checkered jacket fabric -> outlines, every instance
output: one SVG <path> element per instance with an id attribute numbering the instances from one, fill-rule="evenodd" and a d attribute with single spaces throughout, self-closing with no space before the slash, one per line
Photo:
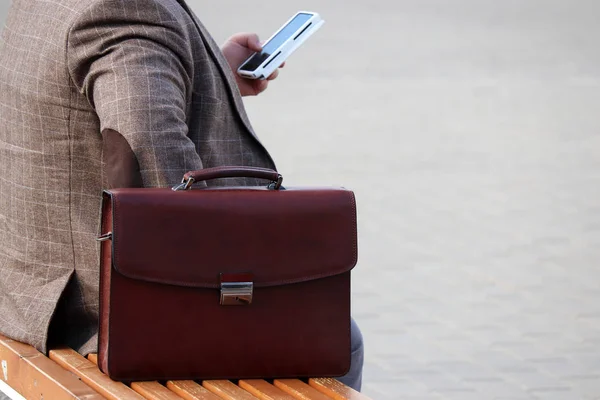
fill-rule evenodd
<path id="1" fill-rule="evenodd" d="M 71 342 L 83 354 L 97 350 L 99 248 L 95 240 L 99 232 L 101 191 L 108 185 L 102 133 L 110 130 L 120 132 L 137 160 L 144 187 L 162 187 L 177 184 L 186 171 L 222 165 L 241 165 L 274 168 L 272 160 L 257 138 L 248 120 L 233 74 L 218 47 L 197 18 L 182 0 L 14 0 L 0 41 L 0 332 L 14 339 L 31 344 L 43 352 L 47 351 L 48 326 L 62 293 L 69 317 Z M 259 182 L 249 179 L 234 179 L 213 184 L 253 185 Z"/>

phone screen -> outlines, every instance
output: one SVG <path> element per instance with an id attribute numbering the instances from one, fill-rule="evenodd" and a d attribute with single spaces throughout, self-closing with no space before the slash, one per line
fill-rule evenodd
<path id="1" fill-rule="evenodd" d="M 240 69 L 247 71 L 253 71 L 256 69 L 267 59 L 295 32 L 313 16 L 311 14 L 301 13 L 297 15 L 282 29 L 270 40 L 264 45 L 261 52 L 257 53 L 246 62 Z"/>

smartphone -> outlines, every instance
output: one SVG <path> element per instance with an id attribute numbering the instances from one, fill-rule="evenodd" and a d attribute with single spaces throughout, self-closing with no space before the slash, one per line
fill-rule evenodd
<path id="1" fill-rule="evenodd" d="M 265 79 L 271 75 L 304 41 L 320 28 L 325 21 L 317 13 L 302 11 L 297 13 L 286 22 L 278 31 L 273 34 L 263 46 L 262 52 L 253 53 L 238 69 L 238 74 L 244 78 L 255 79 Z"/>

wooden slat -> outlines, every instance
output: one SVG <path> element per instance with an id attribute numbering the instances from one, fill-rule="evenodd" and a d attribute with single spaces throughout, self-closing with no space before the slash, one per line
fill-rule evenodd
<path id="1" fill-rule="evenodd" d="M 183 398 L 159 383 L 155 381 L 149 381 L 147 382 L 135 382 L 131 384 L 131 389 L 136 392 L 134 393 L 144 399 L 153 400 L 180 400 Z M 97 358 L 97 354 L 93 353 L 88 355 L 89 361 L 97 365 L 98 360 Z M 196 399 L 196 397 L 189 397 L 189 399 Z M 201 396 L 199 399 L 204 399 Z M 210 397 L 205 399 L 210 400 Z"/>
<path id="2" fill-rule="evenodd" d="M 143 397 L 138 394 L 123 383 L 113 381 L 99 370 L 96 364 L 85 358 L 75 351 L 68 348 L 63 348 L 50 351 L 50 358 L 65 369 L 74 373 L 84 382 L 103 396 L 110 400 L 143 400 Z"/>
<path id="3" fill-rule="evenodd" d="M 97 355 L 96 353 L 92 353 L 88 355 L 87 359 L 93 363 L 93 364 L 97 365 L 98 363 Z"/>
<path id="4" fill-rule="evenodd" d="M 257 398 L 228 380 L 205 380 L 202 384 L 205 388 L 209 390 L 220 398 L 226 400 L 257 400 Z"/>
<path id="5" fill-rule="evenodd" d="M 170 390 L 182 398 L 186 400 L 219 400 L 220 398 L 208 390 L 201 386 L 195 382 L 190 380 L 186 380 L 182 381 L 168 381 L 166 386 Z"/>
<path id="6" fill-rule="evenodd" d="M 99 400 L 104 398 L 74 375 L 61 367 L 31 346 L 12 340 L 0 335 L 0 378 L 27 399 L 78 400 Z"/>
<path id="7" fill-rule="evenodd" d="M 301 400 L 331 400 L 331 398 L 322 393 L 300 380 L 296 379 L 280 379 L 274 381 L 274 385 L 280 389 L 287 393 L 296 399 Z"/>
<path id="8" fill-rule="evenodd" d="M 293 397 L 264 380 L 258 379 L 252 379 L 248 380 L 239 380 L 239 386 L 251 393 L 255 396 L 261 400 L 295 400 Z"/>
<path id="9" fill-rule="evenodd" d="M 131 388 L 143 396 L 146 400 L 181 400 L 181 397 L 180 397 L 159 383 L 154 381 L 149 381 L 147 382 L 134 382 L 131 384 Z"/>
<path id="10" fill-rule="evenodd" d="M 371 400 L 370 398 L 360 393 L 336 380 L 331 378 L 311 378 L 309 381 L 309 385 L 311 386 L 335 400 Z"/>

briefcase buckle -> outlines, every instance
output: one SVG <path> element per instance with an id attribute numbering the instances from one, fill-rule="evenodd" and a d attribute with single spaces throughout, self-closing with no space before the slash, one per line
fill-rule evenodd
<path id="1" fill-rule="evenodd" d="M 249 305 L 252 303 L 253 295 L 253 282 L 249 281 L 228 281 L 222 274 L 220 304 L 224 306 L 238 306 Z"/>

